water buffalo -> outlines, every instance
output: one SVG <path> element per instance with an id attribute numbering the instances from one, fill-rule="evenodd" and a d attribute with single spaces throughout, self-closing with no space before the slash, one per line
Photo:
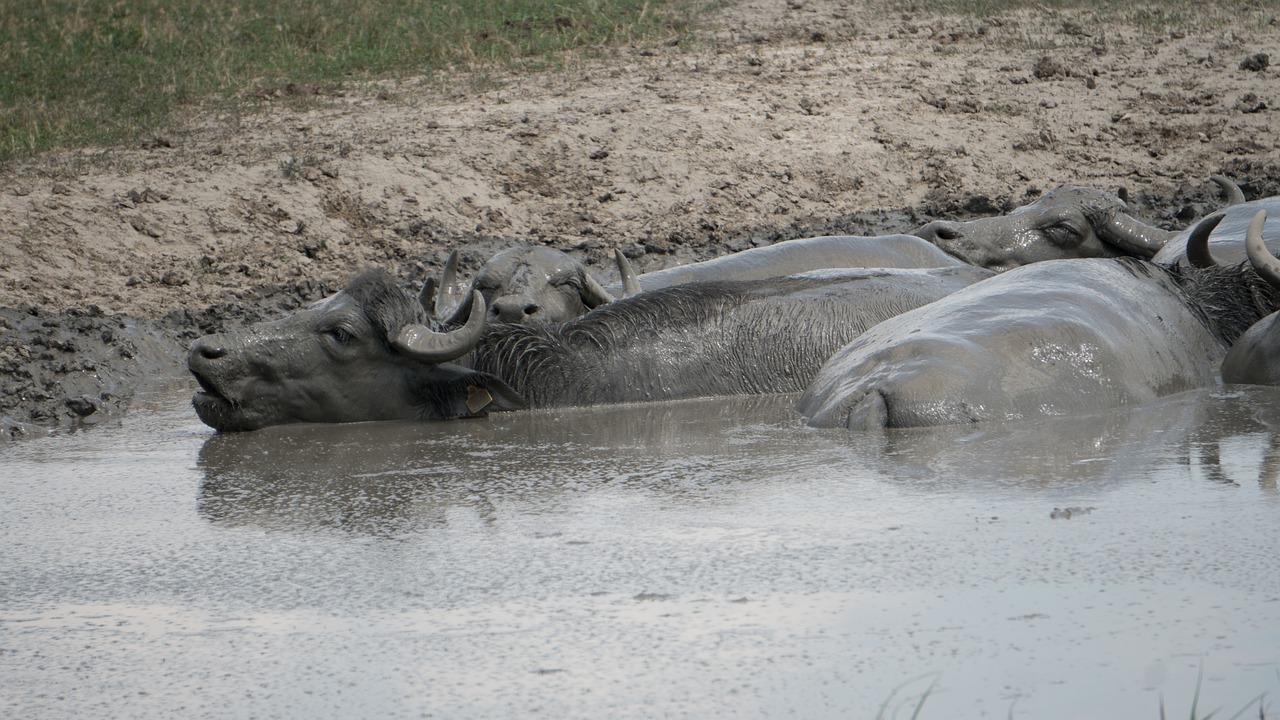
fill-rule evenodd
<path id="1" fill-rule="evenodd" d="M 449 256 L 438 285 L 434 279 L 423 290 L 423 300 L 444 325 L 460 324 L 470 315 L 472 291 L 478 291 L 485 302 L 492 321 L 507 323 L 562 322 L 584 314 L 591 309 L 612 301 L 614 297 L 594 279 L 581 262 L 561 251 L 541 246 L 512 248 L 499 252 L 478 270 L 469 287 L 463 288 L 457 280 L 457 251 Z"/>
<path id="2" fill-rule="evenodd" d="M 618 297 L 689 282 L 721 280 L 748 280 L 781 277 L 824 268 L 919 268 L 953 266 L 965 264 L 926 241 L 911 235 L 892 235 L 879 237 L 829 236 L 793 240 L 709 260 L 636 275 L 621 252 L 615 251 L 621 282 L 603 288 L 580 261 L 560 251 L 544 247 L 513 248 L 501 252 L 483 265 L 467 288 L 457 281 L 457 252 L 448 259 L 438 284 L 433 278 L 424 298 L 435 316 L 446 325 L 460 323 L 469 315 L 471 290 L 479 290 L 485 300 L 492 320 L 502 322 L 566 322 Z"/>
<path id="3" fill-rule="evenodd" d="M 750 249 L 705 261 L 658 270 L 636 276 L 636 284 L 631 291 L 650 290 L 693 282 L 717 280 L 749 280 L 779 277 L 827 268 L 923 268 L 958 266 L 968 264 L 943 251 L 935 245 L 916 236 L 898 234 L 872 237 L 852 236 L 826 236 L 791 240 L 764 247 Z M 622 285 L 612 285 L 605 288 L 616 293 L 625 290 Z"/>
<path id="4" fill-rule="evenodd" d="M 876 326 L 831 357 L 797 403 L 810 425 L 857 429 L 961 424 L 984 420 L 1050 416 L 1144 402 L 1156 397 L 1213 383 L 1227 349 L 1249 326 L 1280 307 L 1280 293 L 1247 264 L 1203 268 L 1181 265 L 1160 265 L 1134 258 L 1047 261 L 1015 269 Z M 1202 249 L 1220 214 L 1198 223 L 1189 245 Z"/>
<path id="5" fill-rule="evenodd" d="M 1225 357 L 1221 370 L 1222 380 L 1226 383 L 1234 383 L 1264 385 L 1280 385 L 1280 314 L 1273 313 L 1250 327 L 1236 342 Z M 1247 231 L 1246 250 L 1261 275 L 1275 286 L 1280 287 L 1280 266 L 1264 243 L 1264 226 L 1267 215 L 1266 210 L 1257 210 Z"/>
<path id="6" fill-rule="evenodd" d="M 963 222 L 935 221 L 921 227 L 912 233 L 932 242 L 948 253 L 976 265 L 1001 270 L 1053 259 L 1131 256 L 1150 258 L 1179 233 L 1147 225 L 1129 215 L 1125 203 L 1116 195 L 1081 186 L 1063 186 L 1049 191 L 1034 201 L 1005 215 Z M 1225 177 L 1213 176 L 1226 196 L 1229 206 L 1245 200 L 1238 186 Z"/>
<path id="7" fill-rule="evenodd" d="M 960 266 L 930 269 L 830 270 L 770 280 L 693 283 L 648 292 L 597 308 L 581 318 L 562 324 L 485 324 L 485 301 L 475 290 L 467 323 L 455 331 L 437 332 L 427 328 L 424 304 L 394 285 L 385 273 L 365 273 L 343 290 L 284 319 L 257 325 L 244 331 L 203 337 L 190 347 L 187 365 L 201 386 L 192 401 L 200 420 L 219 430 L 247 430 L 293 422 L 343 422 L 397 419 L 443 419 L 526 406 L 565 406 L 801 390 L 830 354 L 880 320 L 929 303 L 992 274 L 980 268 Z"/>
<path id="8" fill-rule="evenodd" d="M 1222 210 L 1223 219 L 1214 230 L 1209 239 L 1208 249 L 1216 260 L 1223 263 L 1236 263 L 1247 259 L 1245 245 L 1246 231 L 1258 212 L 1263 210 L 1272 216 L 1280 216 L 1280 197 L 1274 196 L 1236 204 Z M 1175 234 L 1156 255 L 1151 258 L 1153 262 L 1164 263 L 1182 262 L 1186 257 L 1189 231 Z M 1273 254 L 1280 251 L 1280 224 L 1272 222 L 1262 229 L 1262 239 Z"/>
<path id="9" fill-rule="evenodd" d="M 434 333 L 424 328 L 425 313 L 422 304 L 394 285 L 386 273 L 369 271 L 352 280 L 343 290 L 280 320 L 261 323 L 241 332 L 205 336 L 195 341 L 188 351 L 188 367 L 203 388 L 192 399 L 199 419 L 218 430 L 247 430 L 293 422 L 350 422 L 370 420 L 455 418 L 478 412 L 481 408 L 512 409 L 525 406 L 523 398 L 495 378 L 448 362 L 465 354 L 485 330 L 484 302 L 478 298 L 464 327 L 448 333 Z M 394 350 L 402 329 L 413 328 L 416 352 L 411 355 Z"/>

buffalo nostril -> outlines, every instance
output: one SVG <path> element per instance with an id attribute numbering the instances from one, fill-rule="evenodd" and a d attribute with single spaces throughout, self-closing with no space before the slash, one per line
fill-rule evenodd
<path id="1" fill-rule="evenodd" d="M 540 306 L 533 304 L 529 304 L 524 307 L 523 312 L 525 316 L 532 316 L 536 314 L 541 310 Z"/>
<path id="2" fill-rule="evenodd" d="M 934 234 L 938 239 L 947 240 L 956 240 L 964 235 L 958 227 L 951 225 L 938 225 L 935 229 Z"/>
<path id="3" fill-rule="evenodd" d="M 226 348 L 220 345 L 211 343 L 202 340 L 196 342 L 193 346 L 191 352 L 196 355 L 211 360 L 225 356 L 228 352 Z"/>

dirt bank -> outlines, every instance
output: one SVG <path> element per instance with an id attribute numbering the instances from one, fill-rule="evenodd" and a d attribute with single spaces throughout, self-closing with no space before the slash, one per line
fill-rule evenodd
<path id="1" fill-rule="evenodd" d="M 294 88 L 315 101 L 305 111 L 283 96 L 252 116 L 210 113 L 141 146 L 45 156 L 0 170 L 0 338 L 0 415 L 6 427 L 71 425 L 122 410 L 139 375 L 178 368 L 183 346 L 197 335 L 285 310 L 331 291 L 363 264 L 384 266 L 416 285 L 456 246 L 470 269 L 501 247 L 532 241 L 575 252 L 610 275 L 607 257 L 619 246 L 645 271 L 797 236 L 902 231 L 928 219 L 1004 212 L 1054 186 L 1072 183 L 1127 191 L 1140 217 L 1179 228 L 1219 203 L 1206 179 L 1216 172 L 1238 179 L 1249 198 L 1280 193 L 1280 152 L 1276 148 L 1280 28 L 1271 9 L 1182 15 L 1173 25 L 1148 15 L 1128 25 L 1102 21 L 1094 12 L 1030 10 L 984 19 L 866 10 L 860 3 L 814 0 L 763 2 L 730 3 L 698 41 L 621 49 L 605 58 L 572 60 L 566 69 L 540 74 L 439 75 L 354 89 Z"/>

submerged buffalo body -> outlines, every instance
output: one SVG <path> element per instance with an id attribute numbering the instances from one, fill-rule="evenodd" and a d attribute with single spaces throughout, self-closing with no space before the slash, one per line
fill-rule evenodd
<path id="1" fill-rule="evenodd" d="M 1179 234 L 1144 224 L 1128 214 L 1126 204 L 1117 196 L 1087 187 L 1063 186 L 1047 192 L 1036 200 L 1005 215 L 966 221 L 934 221 L 913 232 L 947 252 L 973 264 L 997 270 L 1004 270 L 1046 260 L 1127 256 L 1150 258 Z M 1243 196 L 1238 187 L 1228 179 L 1215 176 L 1214 180 L 1226 194 L 1229 205 L 1243 202 Z"/>
<path id="2" fill-rule="evenodd" d="M 858 429 L 956 424 L 987 420 L 1051 416 L 1139 403 L 1164 395 L 1213 383 L 1228 346 L 1249 326 L 1280 305 L 1280 294 L 1247 265 L 1207 268 L 1164 266 L 1132 258 L 1049 261 L 1019 268 L 878 325 L 835 354 L 820 371 L 797 405 L 811 425 Z M 1196 229 L 1202 242 L 1216 218 Z"/>
<path id="3" fill-rule="evenodd" d="M 526 397 L 533 406 L 582 405 L 760 393 L 801 391 L 829 355 L 879 321 L 937 300 L 990 275 L 989 271 L 968 267 L 928 269 L 844 269 L 819 271 L 770 280 L 691 283 L 651 291 L 607 305 L 577 320 L 557 326 L 494 328 L 475 350 L 472 365 L 494 375 Z"/>
<path id="4" fill-rule="evenodd" d="M 968 264 L 915 235 L 871 236 L 826 236 L 788 240 L 764 247 L 750 249 L 708 260 L 637 275 L 638 289 L 646 291 L 693 282 L 735 280 L 753 280 L 779 277 L 828 268 L 924 268 L 959 266 Z M 621 290 L 621 286 L 613 285 L 606 288 L 616 294 Z"/>
<path id="5" fill-rule="evenodd" d="M 579 319 L 563 324 L 500 324 L 485 328 L 484 299 L 475 294 L 466 326 L 443 334 L 428 330 L 422 303 L 395 287 L 384 273 L 365 274 L 343 291 L 282 320 L 255 326 L 245 331 L 200 338 L 190 349 L 187 364 L 203 388 L 193 399 L 198 416 L 218 430 L 246 430 L 293 422 L 343 422 L 398 419 L 441 419 L 526 406 L 581 405 L 801 390 L 831 353 L 879 321 L 933 301 L 989 276 L 991 272 L 963 265 L 949 268 L 823 271 L 772 280 L 690 284 L 660 290 L 608 304 Z"/>

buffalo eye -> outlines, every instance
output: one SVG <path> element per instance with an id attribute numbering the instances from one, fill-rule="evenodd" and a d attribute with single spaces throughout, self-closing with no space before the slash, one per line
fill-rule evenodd
<path id="1" fill-rule="evenodd" d="M 355 335 L 345 328 L 341 327 L 335 327 L 328 330 L 326 334 L 340 345 L 347 345 L 355 339 Z"/>
<path id="2" fill-rule="evenodd" d="M 555 287 L 569 287 L 576 290 L 581 290 L 583 284 L 580 277 L 576 274 L 569 274 L 550 278 L 549 279 L 550 284 Z"/>
<path id="3" fill-rule="evenodd" d="M 1072 224 L 1064 222 L 1060 222 L 1046 227 L 1042 230 L 1050 243 L 1056 246 L 1067 246 L 1080 244 L 1085 234 Z"/>

